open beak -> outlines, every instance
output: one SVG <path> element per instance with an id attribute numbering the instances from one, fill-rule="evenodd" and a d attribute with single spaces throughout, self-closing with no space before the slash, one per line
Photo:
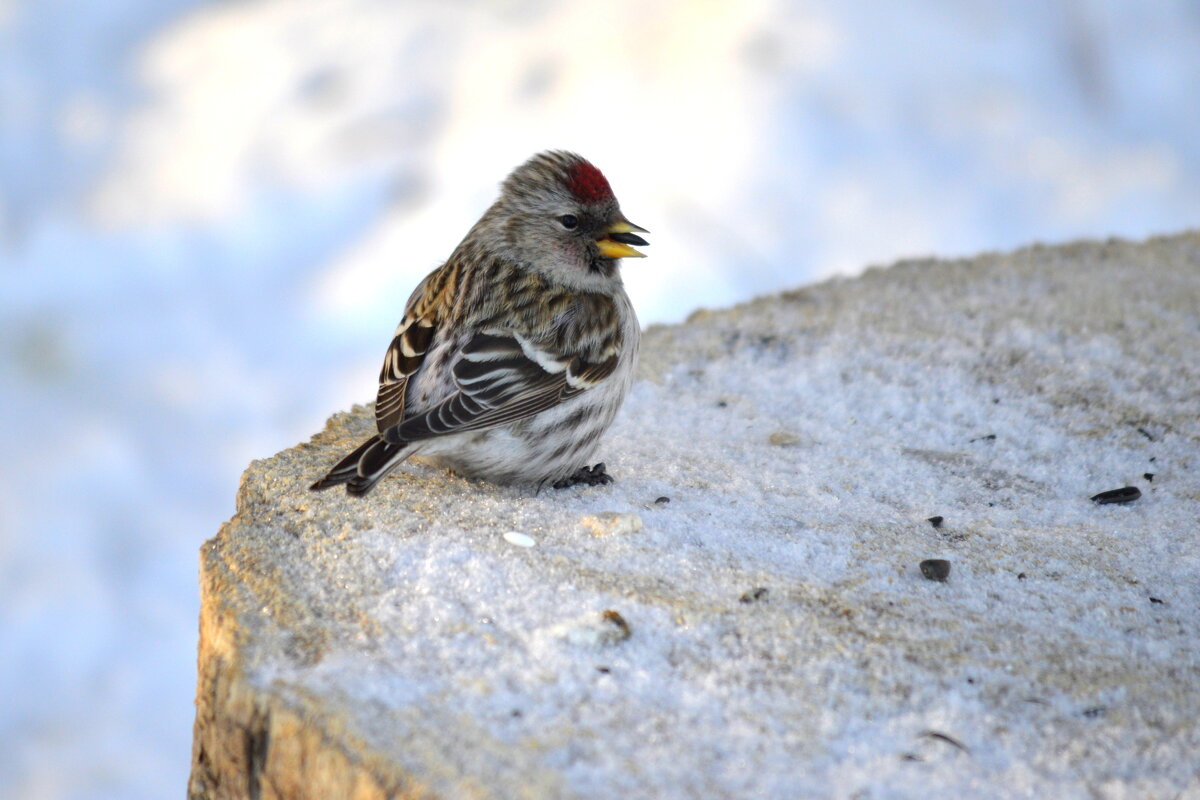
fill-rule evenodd
<path id="1" fill-rule="evenodd" d="M 636 234 L 649 232 L 647 230 L 622 219 L 605 229 L 602 237 L 597 240 L 601 256 L 608 258 L 645 257 L 645 255 L 630 245 L 648 246 L 648 242 Z"/>

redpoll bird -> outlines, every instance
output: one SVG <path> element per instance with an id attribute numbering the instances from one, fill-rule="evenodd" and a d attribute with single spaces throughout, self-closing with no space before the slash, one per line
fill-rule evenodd
<path id="1" fill-rule="evenodd" d="M 607 180 L 597 168 L 576 154 L 557 151 L 538 154 L 507 176 L 499 198 L 466 235 L 445 264 L 427 275 L 411 296 L 382 365 L 376 407 L 378 433 L 339 462 L 312 489 L 345 483 L 350 494 L 363 495 L 403 460 L 415 456 L 462 474 L 501 483 L 546 484 L 605 483 L 611 480 L 602 466 L 586 467 L 602 434 L 611 424 L 630 387 L 639 344 L 639 325 L 617 270 L 617 258 L 643 256 L 631 246 L 648 244 L 636 232 L 647 232 L 625 219 Z"/>

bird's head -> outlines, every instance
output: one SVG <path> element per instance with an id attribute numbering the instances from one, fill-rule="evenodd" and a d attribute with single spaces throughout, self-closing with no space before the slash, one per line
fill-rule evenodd
<path id="1" fill-rule="evenodd" d="M 590 284 L 617 279 L 616 259 L 644 256 L 632 246 L 649 244 L 637 234 L 648 232 L 625 218 L 606 178 L 596 167 L 578 155 L 562 151 L 550 151 L 535 156 L 514 170 L 504 181 L 500 198 L 492 209 L 494 225 L 506 251 L 515 259 L 558 281 L 583 288 Z"/>

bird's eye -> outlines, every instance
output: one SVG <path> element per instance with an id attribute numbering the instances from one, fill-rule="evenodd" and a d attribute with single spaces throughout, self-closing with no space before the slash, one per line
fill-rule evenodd
<path id="1" fill-rule="evenodd" d="M 568 214 L 558 217 L 559 221 L 563 226 L 565 228 L 569 230 L 577 228 L 578 220 L 576 216 Z"/>

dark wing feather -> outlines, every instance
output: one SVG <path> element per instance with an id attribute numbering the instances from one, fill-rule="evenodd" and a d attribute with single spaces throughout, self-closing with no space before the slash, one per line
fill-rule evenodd
<path id="1" fill-rule="evenodd" d="M 336 485 L 347 484 L 348 492 L 355 495 L 365 494 L 382 478 L 403 460 L 407 455 L 407 443 L 393 443 L 384 441 L 379 435 L 370 438 L 336 464 L 328 474 L 310 486 L 311 490 L 322 490 Z"/>
<path id="2" fill-rule="evenodd" d="M 451 260 L 425 277 L 413 292 L 406 305 L 405 314 L 389 346 L 380 374 L 376 406 L 377 429 L 381 434 L 397 425 L 405 416 L 406 391 L 409 378 L 420 369 L 444 315 L 448 303 L 455 297 L 460 280 L 460 262 Z"/>
<path id="3" fill-rule="evenodd" d="M 385 433 L 386 440 L 411 442 L 443 435 L 492 428 L 532 416 L 590 388 L 613 373 L 619 360 L 616 353 L 597 363 L 588 362 L 579 357 L 568 359 L 539 348 L 520 337 L 485 333 L 477 335 L 463 347 L 462 356 L 452 370 L 459 390 L 436 406 L 423 413 L 406 419 Z"/>
<path id="4" fill-rule="evenodd" d="M 310 489 L 317 491 L 348 482 L 359 476 L 358 469 L 360 458 L 380 440 L 378 436 L 374 436 L 363 443 L 353 451 L 342 459 L 322 478 L 311 485 Z"/>
<path id="5" fill-rule="evenodd" d="M 403 419 L 405 414 L 405 395 L 409 377 L 420 368 L 436 328 L 429 318 L 406 316 L 389 346 L 380 374 L 376 406 L 377 429 L 382 433 L 395 425 Z"/>

